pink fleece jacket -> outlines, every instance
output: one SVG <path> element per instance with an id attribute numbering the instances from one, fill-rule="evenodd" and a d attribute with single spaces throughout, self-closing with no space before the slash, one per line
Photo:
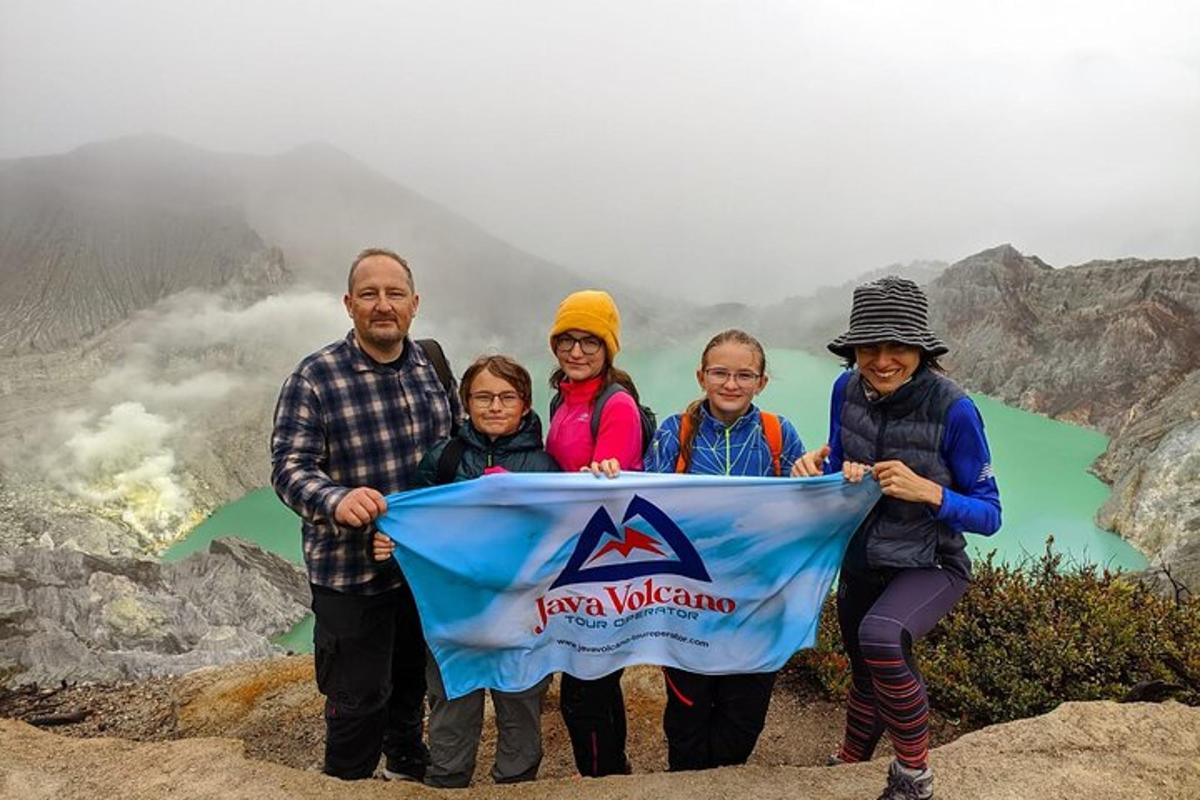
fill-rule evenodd
<path id="1" fill-rule="evenodd" d="M 564 471 L 576 471 L 592 462 L 608 458 L 616 458 L 622 470 L 637 471 L 643 468 L 642 456 L 643 448 L 639 410 L 631 395 L 625 392 L 614 393 L 604 404 L 596 441 L 592 442 L 591 421 L 593 402 L 601 387 L 602 376 L 577 383 L 565 379 L 560 385 L 563 401 L 551 420 L 546 442 L 546 450 L 559 464 Z"/>

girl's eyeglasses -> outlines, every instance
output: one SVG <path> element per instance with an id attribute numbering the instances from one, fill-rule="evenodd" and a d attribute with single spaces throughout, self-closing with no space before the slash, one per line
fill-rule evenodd
<path id="1" fill-rule="evenodd" d="M 577 343 L 584 355 L 593 355 L 600 351 L 603 344 L 602 340 L 594 336 L 590 336 L 578 338 L 569 335 L 563 334 L 555 338 L 555 349 L 557 353 L 564 355 L 569 354 L 574 348 Z"/>
<path id="2" fill-rule="evenodd" d="M 732 376 L 738 386 L 744 388 L 752 388 L 761 377 L 760 373 L 746 370 L 734 371 L 721 367 L 704 368 L 703 374 L 708 382 L 717 385 L 724 385 Z"/>

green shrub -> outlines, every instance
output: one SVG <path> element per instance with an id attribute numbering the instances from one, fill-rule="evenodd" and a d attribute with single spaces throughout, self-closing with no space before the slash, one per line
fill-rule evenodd
<path id="1" fill-rule="evenodd" d="M 1185 686 L 1177 699 L 1200 704 L 1200 600 L 1163 597 L 1123 574 L 1088 566 L 1063 570 L 1062 556 L 1051 551 L 1051 539 L 1043 556 L 1032 564 L 1013 566 L 994 563 L 994 553 L 975 565 L 973 584 L 955 609 L 914 650 L 927 684 L 931 705 L 943 714 L 974 727 L 1041 714 L 1068 700 L 1122 699 L 1138 682 L 1157 680 Z M 799 654 L 794 663 L 833 697 L 843 697 L 849 682 L 848 663 L 841 645 L 832 598 L 825 605 L 816 649 Z"/>

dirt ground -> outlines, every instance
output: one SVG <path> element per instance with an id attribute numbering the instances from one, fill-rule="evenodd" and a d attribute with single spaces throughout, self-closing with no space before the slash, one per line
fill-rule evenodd
<path id="1" fill-rule="evenodd" d="M 0 719 L 0 797 L 27 800 L 202 798 L 347 798 L 435 797 L 439 792 L 412 784 L 366 781 L 351 786 L 319 774 L 323 731 L 321 701 L 313 686 L 311 658 L 302 656 L 200 671 L 181 678 L 114 687 L 70 687 L 0 696 L 0 716 L 37 720 L 89 712 L 80 723 L 40 728 L 12 719 Z M 1068 703 L 1046 716 L 968 733 L 932 752 L 939 797 L 990 800 L 1143 798 L 1169 800 L 1200 798 L 1200 709 L 1175 704 Z M 666 773 L 664 740 L 661 732 L 662 680 L 657 668 L 628 669 L 624 683 L 630 720 L 629 750 L 636 774 L 590 781 L 576 777 L 553 690 L 543 715 L 546 756 L 538 782 L 496 787 L 487 776 L 495 741 L 490 731 L 481 749 L 474 787 L 455 796 L 465 798 L 655 798 L 659 800 L 697 800 L 701 798 L 874 798 L 881 791 L 889 758 L 882 750 L 871 763 L 832 768 L 818 766 L 837 745 L 843 714 L 838 705 L 813 699 L 800 678 L 785 673 L 776 689 L 766 729 L 748 766 L 695 773 Z M 955 738 L 957 731 L 942 720 L 935 732 L 935 743 Z"/>
<path id="2" fill-rule="evenodd" d="M 1122 704 L 1106 703 L 1067 703 L 1045 716 L 993 727 L 964 736 L 931 752 L 938 800 L 1187 800 L 1200 797 L 1200 710 L 1176 704 Z M 63 737 L 20 722 L 0 719 L 0 797 L 16 800 L 180 799 L 269 800 L 288 798 L 385 800 L 446 797 L 444 793 L 409 783 L 364 781 L 351 785 L 314 773 L 247 758 L 240 740 L 205 738 L 140 743 L 122 739 Z M 888 760 L 880 758 L 868 763 L 837 767 L 748 766 L 691 773 L 650 773 L 591 780 L 568 777 L 502 787 L 485 782 L 453 795 L 464 800 L 538 800 L 554 798 L 716 800 L 863 800 L 879 796 Z"/>
<path id="3" fill-rule="evenodd" d="M 52 726 L 54 733 L 76 737 L 112 736 L 137 741 L 161 741 L 208 736 L 242 739 L 247 756 L 295 768 L 320 770 L 324 730 L 321 698 L 315 688 L 310 655 L 200 671 L 183 677 L 112 686 L 74 686 L 34 692 L 19 692 L 0 699 L 0 717 L 28 720 L 87 712 L 86 718 L 76 723 Z M 785 672 L 776 686 L 766 726 L 749 764 L 764 766 L 817 766 L 838 747 L 845 711 L 840 705 L 818 698 L 799 676 Z M 666 749 L 661 723 L 665 697 L 660 669 L 649 667 L 627 669 L 623 682 L 629 721 L 628 751 L 636 774 L 666 770 Z M 550 690 L 543 712 L 544 759 L 540 777 L 565 778 L 575 774 L 568 737 L 558 709 L 557 680 Z M 496 740 L 489 703 L 475 782 L 488 782 Z M 959 732 L 941 719 L 935 721 L 934 744 L 951 741 Z"/>

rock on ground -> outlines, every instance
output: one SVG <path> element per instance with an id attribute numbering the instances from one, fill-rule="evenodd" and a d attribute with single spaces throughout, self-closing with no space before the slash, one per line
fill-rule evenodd
<path id="1" fill-rule="evenodd" d="M 298 566 L 239 539 L 221 539 L 212 543 L 208 552 L 195 554 L 177 563 L 160 563 L 130 558 L 98 556 L 71 550 L 25 547 L 0 555 L 0 686 L 37 682 L 125 680 L 184 673 L 203 666 L 274 655 L 282 652 L 269 638 L 284 633 L 308 614 L 308 586 Z"/>

